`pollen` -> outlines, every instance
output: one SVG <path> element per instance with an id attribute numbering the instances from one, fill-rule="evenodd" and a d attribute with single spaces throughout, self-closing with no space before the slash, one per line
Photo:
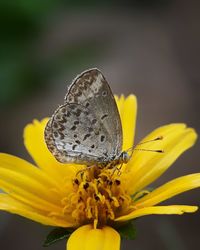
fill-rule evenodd
<path id="1" fill-rule="evenodd" d="M 131 206 L 132 200 L 130 196 L 123 187 L 119 175 L 114 173 L 112 169 L 100 169 L 96 167 L 92 167 L 78 173 L 73 180 L 73 192 L 67 197 L 63 201 L 64 205 L 63 213 L 67 215 L 71 214 L 72 218 L 75 220 L 78 225 L 93 223 L 94 228 L 101 228 L 102 226 L 112 224 L 112 221 L 117 217 L 126 213 Z"/>

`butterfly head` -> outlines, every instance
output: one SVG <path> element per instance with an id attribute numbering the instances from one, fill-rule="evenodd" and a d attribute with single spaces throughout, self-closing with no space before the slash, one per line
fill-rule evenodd
<path id="1" fill-rule="evenodd" d="M 122 151 L 124 152 L 121 152 L 119 159 L 120 159 L 120 163 L 127 163 L 129 161 L 130 157 L 130 156 L 127 151 Z"/>

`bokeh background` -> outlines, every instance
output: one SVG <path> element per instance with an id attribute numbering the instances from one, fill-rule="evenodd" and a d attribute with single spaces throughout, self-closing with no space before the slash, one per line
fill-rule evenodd
<path id="1" fill-rule="evenodd" d="M 138 98 L 139 107 L 137 125 L 137 141 L 158 126 L 173 122 L 185 122 L 200 132 L 199 108 L 200 104 L 200 17 L 199 13 L 200 1 L 173 0 L 91 1 L 78 1 L 50 0 L 46 1 L 34 0 L 23 1 L 23 0 L 12 1 L 0 0 L 0 7 L 0 118 L 0 151 L 10 153 L 30 160 L 28 155 L 23 145 L 22 131 L 24 126 L 35 118 L 39 119 L 51 115 L 57 106 L 62 103 L 67 86 L 76 75 L 86 69 L 97 66 L 104 74 L 109 82 L 114 93 L 119 94 L 135 93 Z M 122 249 L 149 250 L 153 249 L 174 250 L 198 249 L 200 232 L 200 211 L 195 214 L 189 214 L 182 216 L 149 216 L 137 220 L 137 239 L 133 241 L 122 241 Z M 8 250 L 38 250 L 43 249 L 42 243 L 50 228 L 40 225 L 17 216 L 1 212 L 0 217 L 0 248 Z M 200 142 L 196 146 L 181 156 L 173 166 L 156 182 L 155 186 L 182 175 L 200 171 L 199 150 Z M 165 203 L 190 204 L 200 205 L 200 190 L 193 190 L 172 199 Z M 50 250 L 65 249 L 65 241 L 49 247 Z"/>

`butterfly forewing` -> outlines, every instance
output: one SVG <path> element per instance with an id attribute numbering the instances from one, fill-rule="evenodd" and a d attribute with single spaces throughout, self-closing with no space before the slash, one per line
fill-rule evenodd
<path id="1" fill-rule="evenodd" d="M 98 69 L 91 69 L 84 72 L 75 78 L 68 90 L 68 91 L 65 97 L 65 103 L 77 103 L 89 108 L 96 116 L 99 121 L 107 130 L 111 134 L 112 140 L 113 145 L 116 151 L 114 152 L 117 154 L 121 152 L 122 142 L 122 131 L 121 122 L 119 114 L 115 100 L 111 90 L 105 78 L 102 74 Z"/>
<path id="2" fill-rule="evenodd" d="M 121 151 L 122 143 L 122 131 L 120 118 L 116 104 L 113 95 L 107 82 L 101 72 L 96 69 L 92 69 L 84 72 L 75 79 L 69 88 L 65 100 L 65 104 L 58 108 L 47 125 L 45 131 L 45 138 L 49 149 L 60 162 L 71 162 L 87 164 L 96 164 L 100 165 L 103 163 L 112 161 Z"/>

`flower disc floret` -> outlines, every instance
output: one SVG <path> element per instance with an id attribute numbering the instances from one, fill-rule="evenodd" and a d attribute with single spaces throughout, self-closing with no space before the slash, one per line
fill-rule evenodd
<path id="1" fill-rule="evenodd" d="M 94 223 L 95 228 L 101 227 L 107 224 L 107 225 L 112 224 L 116 217 L 120 215 L 126 214 L 132 202 L 132 200 L 130 196 L 122 186 L 120 178 L 117 174 L 113 174 L 113 170 L 105 169 L 101 169 L 97 167 L 91 167 L 77 173 L 76 178 L 73 179 L 73 190 L 68 197 L 64 199 L 65 204 L 64 211 L 66 213 L 71 214 L 76 223 L 80 225 Z"/>

